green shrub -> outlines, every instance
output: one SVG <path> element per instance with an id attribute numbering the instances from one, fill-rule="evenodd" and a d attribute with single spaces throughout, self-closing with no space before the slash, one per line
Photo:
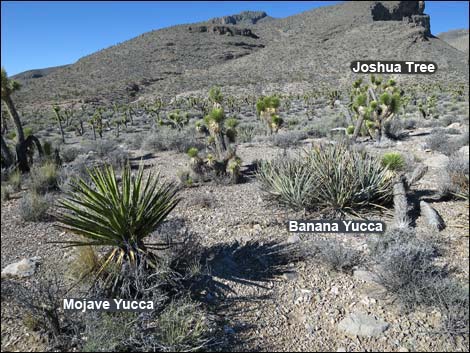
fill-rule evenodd
<path id="1" fill-rule="evenodd" d="M 176 197 L 177 189 L 173 183 L 160 183 L 160 177 L 151 173 L 144 179 L 143 174 L 143 164 L 139 169 L 139 173 L 133 178 L 131 174 L 131 169 L 128 164 L 123 170 L 121 176 L 121 185 L 119 187 L 114 169 L 110 165 L 103 168 L 95 168 L 90 171 L 91 183 L 87 184 L 83 179 L 75 181 L 71 191 L 67 193 L 67 197 L 59 201 L 62 211 L 58 216 L 62 228 L 72 233 L 86 237 L 84 241 L 76 240 L 62 241 L 73 246 L 81 246 L 85 244 L 95 246 L 110 246 L 114 249 L 107 254 L 104 264 L 113 263 L 118 265 L 125 261 L 134 263 L 142 256 L 151 263 L 148 249 L 144 242 L 145 238 L 161 224 L 178 203 L 180 199 Z"/>
<path id="2" fill-rule="evenodd" d="M 396 152 L 390 152 L 384 154 L 381 159 L 382 165 L 394 171 L 400 171 L 404 169 L 406 165 L 405 159 L 404 158 L 400 153 Z"/>
<path id="3" fill-rule="evenodd" d="M 314 148 L 299 158 L 283 158 L 261 163 L 257 175 L 261 188 L 269 199 L 275 200 L 281 204 L 300 209 L 333 210 L 343 212 L 354 212 L 367 207 L 375 207 L 389 202 L 392 196 L 393 176 L 386 167 L 382 166 L 379 160 L 362 152 L 350 149 L 342 143 Z"/>

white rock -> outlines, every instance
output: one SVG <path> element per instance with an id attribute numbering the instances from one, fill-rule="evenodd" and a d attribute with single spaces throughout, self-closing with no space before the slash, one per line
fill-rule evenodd
<path id="1" fill-rule="evenodd" d="M 466 155 L 468 158 L 469 154 L 469 146 L 467 145 L 468 146 L 464 146 L 459 149 L 459 153 Z"/>
<path id="2" fill-rule="evenodd" d="M 389 326 L 389 324 L 383 321 L 375 319 L 376 318 L 363 313 L 357 312 L 351 314 L 345 318 L 338 324 L 338 328 L 343 331 L 350 335 L 357 336 L 377 336 L 386 330 Z"/>
<path id="3" fill-rule="evenodd" d="M 440 168 L 444 168 L 447 164 L 450 158 L 443 154 L 437 154 L 433 156 L 425 159 L 423 163 L 429 167 Z"/>
<path id="4" fill-rule="evenodd" d="M 357 279 L 361 280 L 368 283 L 376 283 L 377 281 L 377 276 L 373 273 L 369 271 L 363 270 L 355 270 L 353 273 L 353 277 Z"/>
<path id="5" fill-rule="evenodd" d="M 23 259 L 20 261 L 9 265 L 4 268 L 1 273 L 1 278 L 8 278 L 12 277 L 21 278 L 29 277 L 33 275 L 36 269 L 39 258 L 34 257 L 29 259 Z"/>
<path id="6" fill-rule="evenodd" d="M 446 127 L 445 129 L 455 129 L 459 130 L 463 127 L 462 126 L 460 123 L 456 122 L 455 122 L 451 124 Z"/>
<path id="7" fill-rule="evenodd" d="M 289 236 L 286 242 L 288 244 L 294 244 L 299 242 L 300 240 L 299 236 L 297 235 L 292 235 L 290 236 Z"/>

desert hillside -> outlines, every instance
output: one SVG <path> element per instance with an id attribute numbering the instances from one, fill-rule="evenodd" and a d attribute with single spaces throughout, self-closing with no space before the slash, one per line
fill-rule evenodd
<path id="1" fill-rule="evenodd" d="M 158 95 L 172 96 L 198 90 L 207 90 L 212 84 L 217 84 L 229 90 L 239 91 L 243 89 L 248 94 L 267 90 L 288 91 L 293 84 L 297 90 L 307 91 L 320 81 L 326 85 L 344 85 L 350 78 L 349 63 L 354 60 L 366 59 L 395 60 L 425 60 L 437 62 L 439 68 L 438 73 L 431 78 L 420 76 L 419 80 L 464 81 L 468 79 L 467 56 L 444 41 L 432 36 L 428 17 L 417 1 L 409 2 L 392 1 L 382 2 L 360 2 L 347 2 L 337 5 L 324 7 L 282 19 L 272 19 L 264 13 L 248 12 L 216 19 L 211 19 L 204 23 L 181 25 L 145 33 L 140 36 L 84 57 L 73 64 L 58 68 L 45 75 L 32 75 L 20 74 L 15 77 L 24 83 L 24 88 L 18 95 L 18 102 L 42 103 L 84 99 L 99 100 L 132 100 L 139 96 Z"/>
<path id="2" fill-rule="evenodd" d="M 437 36 L 444 41 L 468 55 L 469 51 L 469 29 L 460 29 L 458 30 L 453 30 L 446 32 L 438 34 Z"/>

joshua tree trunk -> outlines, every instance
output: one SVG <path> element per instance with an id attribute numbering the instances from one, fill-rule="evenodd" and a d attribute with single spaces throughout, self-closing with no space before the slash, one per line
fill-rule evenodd
<path id="1" fill-rule="evenodd" d="M 19 115 L 12 101 L 10 96 L 5 96 L 7 97 L 3 97 L 3 101 L 4 101 L 8 111 L 15 125 L 17 132 L 17 141 L 19 144 L 24 142 L 25 139 L 23 129 Z"/>
<path id="2" fill-rule="evenodd" d="M 362 114 L 360 114 L 356 125 L 354 131 L 352 138 L 351 137 L 352 142 L 355 142 L 361 130 L 364 119 L 364 115 Z"/>
<path id="3" fill-rule="evenodd" d="M 43 151 L 40 142 L 34 135 L 30 135 L 27 139 L 22 142 L 24 143 L 17 143 L 16 148 L 18 167 L 21 172 L 27 172 L 30 170 L 29 166 L 28 155 L 28 151 L 31 151 L 35 145 L 37 149 L 40 156 L 43 156 Z"/>

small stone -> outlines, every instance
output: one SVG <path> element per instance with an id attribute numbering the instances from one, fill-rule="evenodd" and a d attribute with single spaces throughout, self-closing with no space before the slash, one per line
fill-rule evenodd
<path id="1" fill-rule="evenodd" d="M 294 244 L 299 242 L 300 240 L 299 236 L 297 235 L 292 235 L 290 236 L 289 236 L 286 242 L 288 244 Z"/>
<path id="2" fill-rule="evenodd" d="M 347 349 L 344 347 L 339 347 L 336 352 L 347 352 Z"/>
<path id="3" fill-rule="evenodd" d="M 363 270 L 355 270 L 353 273 L 354 278 L 361 280 L 365 282 L 372 283 L 376 283 L 377 281 L 377 276 L 373 273 L 369 271 Z"/>
<path id="4" fill-rule="evenodd" d="M 297 279 L 298 275 L 296 272 L 287 272 L 282 275 L 282 276 L 285 280 L 289 281 L 293 281 L 293 280 Z"/>
<path id="5" fill-rule="evenodd" d="M 357 312 L 351 314 L 345 318 L 338 324 L 338 328 L 348 334 L 355 336 L 377 336 L 386 330 L 389 326 L 389 324 L 383 321 L 375 319 L 376 318 L 363 313 Z"/>
<path id="6" fill-rule="evenodd" d="M 445 128 L 446 129 L 453 129 L 460 130 L 462 129 L 462 125 L 460 123 L 456 122 L 452 123 Z"/>
<path id="7" fill-rule="evenodd" d="M 468 157 L 469 155 L 469 146 L 467 145 L 468 146 L 464 146 L 459 149 L 459 153 L 460 153 Z"/>
<path id="8" fill-rule="evenodd" d="M 224 324 L 224 328 L 223 328 L 225 333 L 228 334 L 232 335 L 235 334 L 235 330 L 229 326 L 225 325 Z"/>
<path id="9" fill-rule="evenodd" d="M 33 275 L 36 269 L 39 258 L 34 257 L 29 259 L 23 259 L 20 261 L 9 265 L 4 268 L 1 273 L 1 278 L 8 278 L 12 277 L 21 278 L 29 277 Z"/>

